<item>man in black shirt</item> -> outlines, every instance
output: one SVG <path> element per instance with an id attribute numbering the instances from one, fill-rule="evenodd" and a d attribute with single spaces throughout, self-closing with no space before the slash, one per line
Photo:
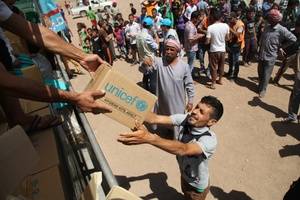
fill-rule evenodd
<path id="1" fill-rule="evenodd" d="M 257 41 L 255 25 L 255 10 L 252 8 L 251 8 L 247 11 L 246 18 L 244 21 L 245 27 L 245 47 L 244 51 L 243 60 L 245 64 L 250 65 L 250 62 L 253 58 L 256 53 L 257 45 Z"/>

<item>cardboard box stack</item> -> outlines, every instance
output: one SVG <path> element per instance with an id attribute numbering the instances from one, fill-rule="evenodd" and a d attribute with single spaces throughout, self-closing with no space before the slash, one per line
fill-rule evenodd
<path id="1" fill-rule="evenodd" d="M 0 168 L 0 199 L 4 199 L 7 195 L 12 194 L 16 196 L 22 196 L 30 200 L 64 200 L 65 196 L 61 179 L 59 164 L 60 164 L 55 137 L 53 130 L 49 129 L 36 133 L 29 138 L 21 127 L 18 126 L 0 135 L 0 159 L 1 163 Z M 48 108 L 37 111 L 33 114 L 45 115 L 50 113 L 49 109 Z"/>
<path id="2" fill-rule="evenodd" d="M 39 160 L 30 173 L 22 182 L 17 191 L 16 192 L 29 199 L 40 200 L 64 200 L 65 198 L 62 182 L 60 174 L 59 159 L 58 153 L 57 146 L 53 129 L 48 129 L 37 133 L 31 136 L 30 139 L 36 151 L 39 156 Z M 42 116 L 50 113 L 49 109 L 48 108 L 34 112 L 34 113 Z"/>

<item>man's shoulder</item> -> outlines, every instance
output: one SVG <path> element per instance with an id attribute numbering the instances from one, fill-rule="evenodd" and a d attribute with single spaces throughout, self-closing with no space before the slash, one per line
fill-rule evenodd
<path id="1" fill-rule="evenodd" d="M 189 67 L 188 63 L 181 58 L 179 56 L 178 60 L 178 64 L 182 67 L 185 67 L 183 68 L 189 69 Z"/>
<path id="2" fill-rule="evenodd" d="M 161 66 L 163 66 L 163 61 L 162 57 L 159 57 L 155 56 L 154 59 L 154 64 L 159 68 Z"/>
<path id="3" fill-rule="evenodd" d="M 216 150 L 217 144 L 217 137 L 215 133 L 211 130 L 209 128 L 209 130 L 205 132 L 195 136 L 198 137 L 197 141 L 204 145 L 207 145 L 205 146 L 209 147 L 210 151 L 214 150 L 215 148 Z"/>

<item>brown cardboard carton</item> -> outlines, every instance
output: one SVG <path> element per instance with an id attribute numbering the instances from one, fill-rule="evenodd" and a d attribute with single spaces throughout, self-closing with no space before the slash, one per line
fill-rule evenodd
<path id="1" fill-rule="evenodd" d="M 101 198 L 99 194 L 98 186 L 99 187 L 101 187 L 102 181 L 102 173 L 100 172 L 96 172 L 92 174 L 91 173 L 91 178 L 88 184 L 84 190 L 84 191 L 81 195 L 81 196 L 80 200 L 96 200 Z"/>
<path id="2" fill-rule="evenodd" d="M 20 69 L 22 73 L 22 77 L 23 77 L 36 81 L 40 83 L 43 83 L 43 80 L 41 72 L 40 72 L 39 68 L 34 65 L 26 67 Z"/>
<path id="3" fill-rule="evenodd" d="M 20 37 L 16 35 L 15 34 L 8 31 L 5 31 L 5 35 L 9 40 L 12 47 L 15 53 L 19 54 L 22 53 L 28 53 L 27 44 L 26 46 L 26 41 L 24 40 Z"/>
<path id="4" fill-rule="evenodd" d="M 127 78 L 121 73 L 113 69 L 106 64 L 102 64 L 97 70 L 93 79 L 90 81 L 85 90 L 102 90 L 106 91 L 106 95 L 102 98 L 100 100 L 112 108 L 112 113 L 106 113 L 107 116 L 117 121 L 130 128 L 134 128 L 135 124 L 135 119 L 142 123 L 144 120 L 147 113 L 151 111 L 156 101 L 156 96 L 147 91 L 140 87 L 135 83 Z"/>
<path id="5" fill-rule="evenodd" d="M 115 199 L 122 200 L 143 200 L 134 194 L 123 188 L 118 186 L 114 186 L 110 191 L 106 198 L 106 200 L 117 200 Z"/>
<path id="6" fill-rule="evenodd" d="M 30 113 L 44 108 L 48 106 L 48 103 L 35 101 L 24 99 L 20 99 L 20 103 L 25 113 Z M 22 75 L 22 77 L 36 81 L 40 83 L 43 83 L 43 79 L 40 70 L 34 65 L 27 67 L 21 69 Z"/>
<path id="7" fill-rule="evenodd" d="M 23 181 L 19 190 L 20 194 L 25 197 L 29 199 L 36 200 L 64 200 L 65 198 L 62 184 L 61 180 L 60 171 L 58 166 L 54 166 L 54 167 L 36 174 L 29 176 Z"/>
<path id="8" fill-rule="evenodd" d="M 40 158 L 40 159 L 36 166 L 32 172 L 31 174 L 37 173 L 57 165 L 59 164 L 59 158 L 58 153 L 57 146 L 54 133 L 52 128 L 50 128 L 32 135 L 30 138 L 34 147 L 38 154 Z M 42 110 L 41 110 L 34 113 L 42 116 L 50 113 L 49 109 L 47 108 Z"/>
<path id="9" fill-rule="evenodd" d="M 20 126 L 16 126 L 0 136 L 0 199 L 5 199 L 5 196 L 13 192 L 23 179 L 31 173 L 33 168 L 37 164 L 38 160 L 38 155 L 31 143 L 28 137 L 24 131 Z"/>

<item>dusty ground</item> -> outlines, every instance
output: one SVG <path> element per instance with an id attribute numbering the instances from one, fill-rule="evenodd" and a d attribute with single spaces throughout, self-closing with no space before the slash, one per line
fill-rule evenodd
<path id="1" fill-rule="evenodd" d="M 197 100 L 206 95 L 213 95 L 218 97 L 223 103 L 225 107 L 225 112 L 222 119 L 213 129 L 218 137 L 218 148 L 210 163 L 211 191 L 207 199 L 232 200 L 246 200 L 250 199 L 263 200 L 280 200 L 288 189 L 291 183 L 300 176 L 300 147 L 299 143 L 300 137 L 300 124 L 281 124 L 280 118 L 286 116 L 288 101 L 293 82 L 290 70 L 281 81 L 282 86 L 269 85 L 266 97 L 261 100 L 257 98 L 256 89 L 257 67 L 255 63 L 251 67 L 241 67 L 239 79 L 235 84 L 225 80 L 223 86 L 218 86 L 216 90 L 209 90 L 204 85 L 206 78 L 202 77 L 195 83 Z M 116 141 L 118 134 L 129 129 L 102 115 L 88 115 L 89 121 L 93 128 L 99 143 L 114 173 L 120 181 L 122 186 L 145 199 L 157 199 L 168 200 L 182 199 L 179 172 L 175 157 L 149 145 L 131 146 L 123 146 Z M 129 78 L 138 83 L 141 79 L 141 74 L 137 71 L 137 67 L 120 60 L 114 63 L 114 67 L 125 74 Z M 79 75 L 71 81 L 78 91 L 82 90 L 89 79 L 88 75 Z M 119 0 L 121 11 L 127 15 L 130 1 Z M 75 34 L 75 22 L 84 21 L 88 23 L 86 19 L 68 19 L 71 28 Z M 74 45 L 78 45 L 76 33 Z M 139 1 L 135 0 L 136 6 Z"/>

